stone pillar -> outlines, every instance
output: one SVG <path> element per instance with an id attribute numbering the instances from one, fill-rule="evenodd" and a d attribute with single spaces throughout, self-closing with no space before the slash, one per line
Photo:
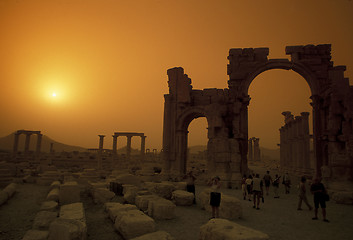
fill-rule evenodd
<path id="1" fill-rule="evenodd" d="M 16 157 L 18 149 L 18 146 L 20 133 L 16 133 L 14 134 L 14 138 L 13 153 L 14 157 Z"/>
<path id="2" fill-rule="evenodd" d="M 259 161 L 261 160 L 261 156 L 259 144 L 259 138 L 254 138 L 254 161 Z"/>
<path id="3" fill-rule="evenodd" d="M 253 159 L 253 138 L 250 138 L 248 141 L 248 160 L 249 162 L 253 161 L 254 157 Z"/>
<path id="4" fill-rule="evenodd" d="M 26 134 L 25 145 L 25 154 L 26 156 L 29 152 L 30 140 L 31 133 L 24 133 Z"/>
<path id="5" fill-rule="evenodd" d="M 302 112 L 301 114 L 302 118 L 302 122 L 303 146 L 303 165 L 304 171 L 310 171 L 311 166 L 310 165 L 310 142 L 309 123 L 309 112 Z"/>
<path id="6" fill-rule="evenodd" d="M 141 136 L 141 160 L 144 160 L 145 154 L 145 144 L 146 136 Z"/>
<path id="7" fill-rule="evenodd" d="M 54 151 L 54 147 L 53 149 L 54 143 L 50 143 L 50 153 L 53 153 Z"/>
<path id="8" fill-rule="evenodd" d="M 36 152 L 37 156 L 39 156 L 41 151 L 41 147 L 42 139 L 43 134 L 39 134 L 41 133 L 37 134 L 37 141 Z"/>
<path id="9" fill-rule="evenodd" d="M 125 137 L 127 137 L 127 145 L 126 150 L 127 160 L 130 160 L 131 154 L 131 141 L 132 137 L 133 136 L 129 135 Z"/>
<path id="10" fill-rule="evenodd" d="M 105 135 L 98 135 L 99 137 L 99 143 L 98 156 L 97 161 L 98 159 L 98 168 L 99 170 L 102 169 L 102 159 L 103 147 L 104 139 Z"/>
<path id="11" fill-rule="evenodd" d="M 113 139 L 113 143 L 112 150 L 114 155 L 118 154 L 117 153 L 117 137 L 119 136 L 115 135 L 112 135 Z"/>
<path id="12" fill-rule="evenodd" d="M 322 163 L 323 155 L 322 157 L 323 151 L 323 144 L 321 139 L 322 135 L 321 117 L 321 107 L 322 103 L 320 101 L 320 96 L 316 95 L 314 95 L 309 98 L 313 99 L 311 104 L 313 108 L 313 136 L 314 154 L 315 168 L 314 166 L 315 172 L 315 176 L 320 177 L 321 177 L 321 168 L 323 164 Z"/>

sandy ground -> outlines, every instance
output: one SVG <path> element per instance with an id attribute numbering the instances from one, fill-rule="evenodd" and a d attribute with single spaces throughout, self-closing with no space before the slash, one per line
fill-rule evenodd
<path id="1" fill-rule="evenodd" d="M 344 240 L 353 238 L 353 206 L 349 205 L 341 205 L 330 202 L 327 203 L 327 216 L 331 223 L 323 222 L 321 214 L 319 214 L 319 220 L 315 221 L 311 219 L 314 213 L 308 210 L 304 204 L 302 207 L 304 211 L 297 211 L 297 205 L 298 199 L 295 187 L 291 189 L 291 194 L 284 194 L 284 188 L 280 185 L 280 199 L 274 199 L 272 189 L 270 189 L 270 195 L 265 197 L 265 203 L 260 206 L 261 210 L 256 210 L 252 208 L 253 204 L 247 200 L 241 200 L 243 211 L 243 218 L 232 221 L 237 223 L 266 233 L 274 240 L 284 239 L 288 240 L 323 239 L 337 239 Z M 18 186 L 18 192 L 8 202 L 0 207 L 0 239 L 4 240 L 21 239 L 27 230 L 31 229 L 33 222 L 35 216 L 39 210 L 41 202 L 45 200 L 49 187 L 30 184 L 23 184 Z M 189 207 L 177 207 L 175 219 L 163 221 L 156 221 L 157 229 L 167 231 L 177 240 L 198 240 L 199 228 L 208 221 L 210 217 L 210 213 L 203 210 L 197 204 Z M 122 239 L 120 235 L 114 231 L 113 225 L 103 210 L 103 206 L 94 204 L 92 200 L 88 195 L 84 193 L 81 198 L 85 208 L 89 240 L 105 240 Z M 222 193 L 235 196 L 242 199 L 241 190 L 229 189 L 222 189 Z M 266 169 L 254 166 L 249 167 L 262 175 Z M 198 195 L 205 187 L 196 185 L 196 194 Z M 312 205 L 312 195 L 308 193 L 308 199 Z M 292 176 L 292 181 L 297 182 L 298 178 Z M 277 172 L 271 171 L 272 176 Z M 118 197 L 115 201 L 122 201 Z"/>

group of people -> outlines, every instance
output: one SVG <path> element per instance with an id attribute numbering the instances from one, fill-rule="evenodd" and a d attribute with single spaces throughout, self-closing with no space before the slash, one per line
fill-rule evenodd
<path id="1" fill-rule="evenodd" d="M 248 176 L 244 175 L 241 184 L 244 201 L 245 200 L 253 201 L 253 208 L 260 210 L 260 200 L 264 201 L 264 197 L 263 195 L 264 191 L 263 187 L 265 186 L 266 195 L 269 195 L 269 189 L 272 183 L 274 193 L 274 198 L 279 198 L 278 191 L 281 177 L 277 173 L 273 180 L 268 170 L 261 180 L 259 174 L 254 174 Z M 310 191 L 314 196 L 314 214 L 313 220 L 318 220 L 318 209 L 321 205 L 323 221 L 328 222 L 330 221 L 326 218 L 326 201 L 328 201 L 328 195 L 324 185 L 321 182 L 320 178 L 315 178 L 310 187 Z M 209 181 L 208 184 L 211 188 L 210 199 L 210 204 L 212 208 L 212 218 L 219 218 L 219 208 L 221 200 L 220 183 L 220 179 L 217 175 Z M 301 210 L 302 202 L 304 202 L 311 211 L 313 207 L 309 203 L 306 194 L 306 177 L 302 176 L 298 188 L 299 201 L 297 210 Z M 187 180 L 187 191 L 194 193 L 194 205 L 195 203 L 195 187 L 194 183 L 196 179 L 191 170 L 184 178 Z M 288 172 L 283 177 L 282 185 L 284 183 L 285 190 L 285 194 L 289 194 L 291 183 Z"/>

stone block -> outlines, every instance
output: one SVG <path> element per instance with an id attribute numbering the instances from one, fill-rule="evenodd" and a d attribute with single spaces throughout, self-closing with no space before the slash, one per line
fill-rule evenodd
<path id="1" fill-rule="evenodd" d="M 56 213 L 58 212 L 46 211 L 42 211 L 38 212 L 34 220 L 33 225 L 33 229 L 41 230 L 45 230 L 49 229 L 50 223 L 56 219 L 58 214 Z"/>
<path id="2" fill-rule="evenodd" d="M 352 205 L 353 203 L 353 192 L 336 192 L 332 194 L 332 200 L 339 204 L 345 204 Z"/>
<path id="3" fill-rule="evenodd" d="M 146 211 L 148 210 L 148 206 L 149 202 L 150 201 L 154 199 L 160 199 L 160 197 L 159 196 L 150 194 L 151 195 L 140 195 L 136 196 L 135 200 L 135 204 L 139 210 Z"/>
<path id="4" fill-rule="evenodd" d="M 74 182 L 67 182 L 63 184 L 60 185 L 59 200 L 59 201 L 61 205 L 73 203 L 80 202 L 80 189 L 78 183 L 73 181 Z"/>
<path id="5" fill-rule="evenodd" d="M 58 218 L 51 223 L 49 229 L 49 236 L 48 240 L 86 240 L 87 238 L 87 227 L 85 223 L 79 220 L 69 219 Z"/>
<path id="6" fill-rule="evenodd" d="M 126 173 L 124 174 L 120 174 L 115 178 L 117 183 L 124 184 L 128 184 L 136 186 L 140 186 L 142 182 L 141 183 L 141 179 L 137 176 L 130 174 Z"/>
<path id="7" fill-rule="evenodd" d="M 164 231 L 157 231 L 155 232 L 146 234 L 139 237 L 134 238 L 131 240 L 174 240 L 174 238 L 168 233 Z"/>
<path id="8" fill-rule="evenodd" d="M 184 190 L 184 192 L 187 188 L 187 183 L 185 182 L 175 182 L 173 183 L 175 188 L 173 189 L 178 190 Z"/>
<path id="9" fill-rule="evenodd" d="M 61 206 L 59 216 L 62 219 L 69 219 L 78 220 L 84 222 L 85 222 L 85 214 L 83 205 L 80 201 L 79 203 L 74 203 Z"/>
<path id="10" fill-rule="evenodd" d="M 237 219 L 242 217 L 242 209 L 240 200 L 238 198 L 224 194 L 222 194 L 221 197 L 221 201 L 219 209 L 219 214 L 221 218 L 230 219 Z"/>
<path id="11" fill-rule="evenodd" d="M 155 219 L 161 220 L 166 219 L 171 219 L 175 218 L 175 210 L 176 206 L 172 201 L 162 198 L 158 198 L 160 199 L 153 199 L 149 201 L 148 206 L 148 215 Z"/>
<path id="12" fill-rule="evenodd" d="M 12 183 L 8 185 L 3 189 L 3 192 L 6 192 L 8 196 L 8 199 L 12 197 L 16 191 L 17 185 L 14 183 Z"/>
<path id="13" fill-rule="evenodd" d="M 36 178 L 35 177 L 30 175 L 27 175 L 23 177 L 23 182 L 26 183 L 36 183 Z"/>
<path id="14" fill-rule="evenodd" d="M 8 198 L 8 194 L 5 192 L 1 190 L 0 191 L 0 206 L 6 202 L 7 202 Z"/>
<path id="15" fill-rule="evenodd" d="M 49 201 L 54 201 L 58 202 L 59 200 L 59 194 L 60 190 L 56 188 L 52 189 L 48 194 L 46 200 Z"/>
<path id="16" fill-rule="evenodd" d="M 35 230 L 32 229 L 27 231 L 22 239 L 23 240 L 47 240 L 49 235 L 49 231 Z"/>
<path id="17" fill-rule="evenodd" d="M 194 194 L 183 190 L 177 190 L 172 192 L 172 201 L 178 206 L 189 206 L 193 204 L 194 196 Z"/>
<path id="18" fill-rule="evenodd" d="M 115 197 L 115 193 L 114 193 L 110 191 L 106 188 L 95 188 L 92 190 L 93 194 L 93 199 L 94 203 L 98 204 L 100 203 L 104 204 L 104 203 L 108 202 Z"/>
<path id="19" fill-rule="evenodd" d="M 117 216 L 123 214 L 121 213 L 126 212 L 130 210 L 137 210 L 137 207 L 135 205 L 129 204 L 118 204 L 114 206 L 109 208 L 108 211 L 109 218 L 110 218 L 113 223 L 116 221 Z"/>
<path id="20" fill-rule="evenodd" d="M 53 182 L 52 182 L 49 189 L 51 190 L 55 188 L 60 188 L 61 183 L 59 182 L 61 181 L 55 181 Z"/>
<path id="21" fill-rule="evenodd" d="M 46 201 L 42 203 L 40 209 L 42 211 L 56 211 L 58 207 L 58 203 L 55 201 Z"/>
<path id="22" fill-rule="evenodd" d="M 131 186 L 133 187 L 129 187 L 125 192 L 124 190 L 124 194 L 123 196 L 124 200 L 128 203 L 135 204 L 135 200 L 138 190 L 138 188 L 134 186 Z M 124 188 L 125 190 L 125 187 Z"/>
<path id="23" fill-rule="evenodd" d="M 167 199 L 171 199 L 172 193 L 175 189 L 174 184 L 171 182 L 163 181 L 162 183 L 158 183 L 155 185 L 154 192 L 155 193 L 159 196 Z"/>
<path id="24" fill-rule="evenodd" d="M 108 202 L 104 203 L 104 209 L 107 213 L 109 209 L 113 207 L 121 205 L 121 203 L 115 202 Z"/>
<path id="25" fill-rule="evenodd" d="M 119 217 L 117 217 L 114 225 L 115 229 L 125 238 L 123 239 L 132 239 L 141 236 L 145 234 L 150 233 L 155 231 L 155 223 L 153 219 L 146 215 L 142 212 L 138 210 L 129 210 L 123 214 Z"/>
<path id="26" fill-rule="evenodd" d="M 270 239 L 268 235 L 262 232 L 243 226 L 225 219 L 217 218 L 219 219 L 212 219 L 207 223 L 200 227 L 199 240 L 263 240 Z"/>

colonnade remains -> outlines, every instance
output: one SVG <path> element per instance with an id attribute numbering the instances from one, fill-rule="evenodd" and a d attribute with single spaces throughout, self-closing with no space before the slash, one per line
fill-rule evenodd
<path id="1" fill-rule="evenodd" d="M 311 159 L 310 146 L 310 140 L 312 137 L 309 132 L 309 112 L 302 112 L 300 116 L 293 116 L 290 111 L 288 111 L 281 113 L 284 117 L 284 125 L 279 129 L 280 133 L 280 167 L 286 171 L 293 172 L 303 175 L 307 175 L 311 176 L 314 175 L 314 166 L 313 159 Z"/>
<path id="2" fill-rule="evenodd" d="M 36 134 L 37 136 L 37 140 L 36 149 L 35 153 L 37 157 L 40 155 L 41 150 L 42 138 L 43 134 L 41 134 L 41 131 L 33 131 L 23 130 L 19 130 L 15 132 L 14 136 L 13 153 L 13 157 L 16 158 L 18 151 L 18 147 L 20 135 L 23 134 L 26 136 L 25 141 L 24 152 L 25 156 L 28 156 L 29 154 L 30 140 L 32 134 Z"/>
<path id="3" fill-rule="evenodd" d="M 181 175 L 185 173 L 187 157 L 187 129 L 192 120 L 199 117 L 206 117 L 208 124 L 208 144 L 207 148 L 208 174 L 213 175 L 218 175 L 231 186 L 236 182 L 238 186 L 241 175 L 248 172 L 248 107 L 250 100 L 248 93 L 249 87 L 254 78 L 263 72 L 273 69 L 293 70 L 302 76 L 310 86 L 313 111 L 313 140 L 314 164 L 313 168 L 316 176 L 321 176 L 321 168 L 325 166 L 330 169 L 330 181 L 348 181 L 353 187 L 353 86 L 349 86 L 349 79 L 344 77 L 345 66 L 334 66 L 331 60 L 331 44 L 319 44 L 321 45 L 289 46 L 285 48 L 286 54 L 290 55 L 290 59 L 268 59 L 269 48 L 238 48 L 229 50 L 227 73 L 229 77 L 227 89 L 218 89 L 214 88 L 201 90 L 192 89 L 191 80 L 181 67 L 172 68 L 167 71 L 168 79 L 169 93 L 164 95 L 163 155 L 164 165 L 163 173 L 171 175 Z"/>
<path id="4" fill-rule="evenodd" d="M 251 137 L 253 138 L 249 138 L 248 143 L 248 160 L 249 162 L 256 161 L 261 161 L 261 152 L 259 142 L 260 139 L 259 138 Z"/>

